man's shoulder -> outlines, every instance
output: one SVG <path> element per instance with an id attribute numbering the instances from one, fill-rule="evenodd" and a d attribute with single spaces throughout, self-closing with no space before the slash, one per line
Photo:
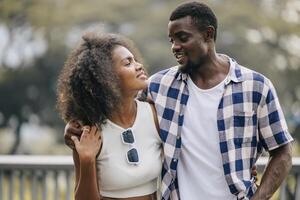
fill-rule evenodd
<path id="1" fill-rule="evenodd" d="M 240 73 L 243 81 L 247 83 L 252 83 L 269 87 L 271 83 L 271 82 L 266 76 L 261 73 L 249 68 L 245 67 L 241 65 L 237 66 L 239 67 Z"/>
<path id="2" fill-rule="evenodd" d="M 160 83 L 162 79 L 166 78 L 169 79 L 175 79 L 177 77 L 178 73 L 178 66 L 174 66 L 166 69 L 160 70 L 162 71 L 157 72 L 150 77 L 150 83 Z"/>

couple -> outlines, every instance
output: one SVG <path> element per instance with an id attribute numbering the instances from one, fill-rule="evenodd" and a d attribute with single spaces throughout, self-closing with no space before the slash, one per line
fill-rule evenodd
<path id="1" fill-rule="evenodd" d="M 168 34 L 174 55 L 180 65 L 155 73 L 149 80 L 140 62 L 139 53 L 128 40 L 120 36 L 111 34 L 102 35 L 86 34 L 81 45 L 69 57 L 60 75 L 58 87 L 58 106 L 63 118 L 68 122 L 74 120 L 66 126 L 65 136 L 66 142 L 73 150 L 76 180 L 75 199 L 113 199 L 148 200 L 156 198 L 157 178 L 161 174 L 158 191 L 160 191 L 161 199 L 170 199 L 197 200 L 201 199 L 220 200 L 248 199 L 255 200 L 269 199 L 279 186 L 291 168 L 291 144 L 292 138 L 288 132 L 286 123 L 274 88 L 270 80 L 258 73 L 244 67 L 228 56 L 216 53 L 215 46 L 217 31 L 217 20 L 212 10 L 205 3 L 189 2 L 179 5 L 171 14 L 168 26 Z M 270 153 L 270 160 L 263 175 L 260 186 L 256 187 L 251 169 L 264 148 Z M 153 105 L 136 99 L 138 92 L 148 87 L 147 98 Z"/>

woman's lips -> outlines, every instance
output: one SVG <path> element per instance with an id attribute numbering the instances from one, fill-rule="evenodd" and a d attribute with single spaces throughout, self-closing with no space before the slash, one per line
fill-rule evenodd
<path id="1" fill-rule="evenodd" d="M 147 79 L 147 77 L 145 73 L 143 71 L 141 74 L 140 72 L 137 76 L 137 78 Z"/>

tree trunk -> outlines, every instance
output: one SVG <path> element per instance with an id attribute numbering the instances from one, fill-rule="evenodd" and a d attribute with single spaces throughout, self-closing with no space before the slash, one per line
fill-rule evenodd
<path id="1" fill-rule="evenodd" d="M 15 139 L 14 143 L 9 153 L 10 154 L 16 154 L 21 141 L 21 137 L 20 132 L 22 123 L 18 123 L 17 126 L 16 126 L 14 131 Z"/>

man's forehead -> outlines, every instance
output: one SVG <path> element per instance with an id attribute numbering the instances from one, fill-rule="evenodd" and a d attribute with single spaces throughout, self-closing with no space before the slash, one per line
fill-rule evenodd
<path id="1" fill-rule="evenodd" d="M 191 16 L 184 16 L 186 17 L 182 17 L 175 20 L 169 21 L 169 25 L 172 24 L 180 24 L 191 25 L 193 24 L 193 20 Z"/>
<path id="2" fill-rule="evenodd" d="M 190 15 L 185 17 L 181 18 L 171 21 L 169 21 L 168 26 L 168 35 L 173 34 L 177 32 L 180 32 L 194 29 L 196 28 Z"/>

